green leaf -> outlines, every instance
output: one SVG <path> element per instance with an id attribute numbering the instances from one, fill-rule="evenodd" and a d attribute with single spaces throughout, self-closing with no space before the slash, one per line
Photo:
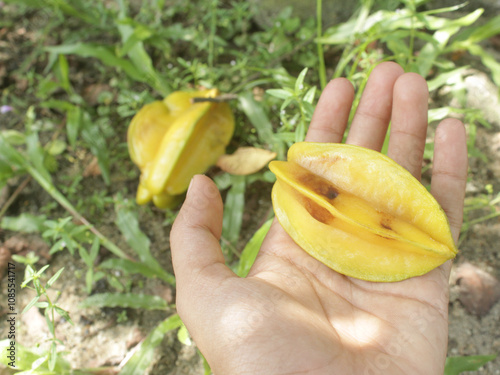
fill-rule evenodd
<path id="1" fill-rule="evenodd" d="M 117 205 L 116 210 L 116 224 L 122 233 L 130 247 L 135 251 L 142 263 L 144 263 L 148 268 L 154 272 L 153 274 L 170 284 L 175 286 L 175 280 L 174 276 L 165 271 L 158 262 L 152 255 L 150 251 L 150 242 L 147 236 L 140 230 L 136 212 L 132 211 L 130 207 L 126 205 Z M 152 273 L 148 276 L 151 277 Z"/>
<path id="2" fill-rule="evenodd" d="M 223 174 L 216 175 L 213 179 L 219 190 L 224 190 L 230 187 L 232 183 L 231 175 L 228 173 L 221 173 Z"/>
<path id="3" fill-rule="evenodd" d="M 56 305 L 57 306 L 54 306 L 55 311 L 68 322 L 72 325 L 74 325 L 74 324 L 70 317 L 68 312 L 65 310 Z"/>
<path id="4" fill-rule="evenodd" d="M 465 371 L 476 371 L 485 364 L 493 360 L 498 356 L 494 355 L 487 355 L 485 356 L 474 356 L 452 357 L 448 357 L 446 360 L 444 375 L 458 375 Z"/>
<path id="5" fill-rule="evenodd" d="M 51 345 L 50 350 L 50 354 L 48 363 L 49 369 L 50 371 L 54 371 L 58 356 L 57 355 L 57 346 L 55 342 L 52 342 Z"/>
<path id="6" fill-rule="evenodd" d="M 93 262 L 97 257 L 100 247 L 100 241 L 98 237 L 96 236 L 95 235 L 90 251 L 90 258 L 92 261 Z"/>
<path id="7" fill-rule="evenodd" d="M 162 322 L 152 331 L 148 335 L 139 348 L 123 367 L 119 374 L 120 375 L 129 375 L 144 374 L 146 370 L 151 364 L 155 350 L 161 343 L 166 333 L 182 326 L 182 322 L 179 316 L 175 314 L 166 319 Z"/>
<path id="8" fill-rule="evenodd" d="M 430 122 L 439 121 L 447 117 L 453 112 L 451 107 L 439 107 L 441 108 L 436 108 L 428 110 L 428 121 Z"/>
<path id="9" fill-rule="evenodd" d="M 316 88 L 316 86 L 313 86 L 307 91 L 303 98 L 303 100 L 305 103 L 312 104 L 315 98 Z"/>
<path id="10" fill-rule="evenodd" d="M 3 132 L 0 135 L 0 160 L 6 161 L 8 164 L 24 169 L 26 164 L 24 156 L 18 151 L 10 145 L 4 137 Z"/>
<path id="11" fill-rule="evenodd" d="M 82 128 L 81 135 L 90 148 L 91 152 L 97 157 L 98 162 L 104 182 L 108 185 L 110 184 L 110 164 L 109 149 L 105 137 L 100 128 L 97 122 L 91 120 L 90 116 L 86 111 L 82 115 Z"/>
<path id="12" fill-rule="evenodd" d="M 185 325 L 183 323 L 178 331 L 177 335 L 178 341 L 185 345 L 188 346 L 192 345 L 192 342 L 187 329 Z"/>
<path id="13" fill-rule="evenodd" d="M 20 132 L 16 130 L 8 129 L 9 130 L 5 130 L 1 131 L 1 133 L 4 138 L 6 142 L 13 146 L 17 146 L 25 144 L 26 140 L 26 138 L 25 134 Z"/>
<path id="14" fill-rule="evenodd" d="M 43 148 L 41 147 L 37 133 L 32 133 L 26 136 L 27 154 L 29 161 L 36 169 L 39 174 L 47 181 L 52 182 L 52 179 L 50 174 L 45 167 L 43 163 L 45 157 Z"/>
<path id="15" fill-rule="evenodd" d="M 49 254 L 53 254 L 64 249 L 65 245 L 65 241 L 62 239 L 60 239 L 52 245 L 52 246 L 49 250 Z"/>
<path id="16" fill-rule="evenodd" d="M 142 25 L 138 25 L 140 26 L 135 27 L 132 34 L 130 34 L 124 43 L 122 48 L 120 50 L 119 57 L 123 57 L 129 53 L 131 49 L 137 45 L 137 43 L 141 42 L 149 38 L 153 35 L 153 32 Z"/>
<path id="17" fill-rule="evenodd" d="M 226 196 L 224 207 L 222 237 L 234 246 L 236 246 L 240 233 L 244 209 L 245 178 L 245 176 L 231 176 L 233 182 L 231 187 Z"/>
<path id="18" fill-rule="evenodd" d="M 308 70 L 308 68 L 304 68 L 299 75 L 295 83 L 295 92 L 297 95 L 303 90 L 304 86 L 304 80 Z"/>
<path id="19" fill-rule="evenodd" d="M 71 87 L 69 79 L 69 66 L 66 58 L 64 55 L 60 54 L 58 60 L 58 67 L 57 71 L 59 78 L 61 82 L 61 86 L 68 92 L 70 91 Z"/>
<path id="20" fill-rule="evenodd" d="M 43 266 L 40 270 L 39 269 L 36 273 L 37 276 L 41 276 L 45 271 L 47 269 L 51 266 L 50 265 L 47 265 Z"/>
<path id="21" fill-rule="evenodd" d="M 167 302 L 162 298 L 158 296 L 132 293 L 103 293 L 101 294 L 95 294 L 86 298 L 80 305 L 81 308 L 94 307 L 112 307 L 135 308 L 150 310 L 166 310 L 168 307 Z"/>
<path id="22" fill-rule="evenodd" d="M 495 57 L 493 57 L 490 53 L 486 52 L 483 48 L 478 45 L 471 45 L 467 48 L 469 52 L 474 55 L 480 57 L 483 64 L 490 69 L 493 80 L 497 86 L 500 86 L 500 64 Z"/>
<path id="23" fill-rule="evenodd" d="M 486 23 L 481 26 L 471 29 L 467 29 L 460 33 L 457 37 L 457 41 L 462 42 L 469 44 L 476 44 L 484 40 L 494 36 L 500 34 L 500 15 L 495 17 L 491 18 Z"/>
<path id="24" fill-rule="evenodd" d="M 260 227 L 252 237 L 245 247 L 241 255 L 236 274 L 241 277 L 246 277 L 257 256 L 263 241 L 269 230 L 272 223 L 273 219 L 269 219 Z"/>
<path id="25" fill-rule="evenodd" d="M 294 93 L 288 90 L 284 89 L 268 89 L 267 91 L 266 89 L 266 94 L 268 94 L 272 96 L 283 100 L 293 96 L 295 94 Z"/>
<path id="26" fill-rule="evenodd" d="M 147 83 L 147 78 L 134 64 L 127 60 L 119 57 L 109 48 L 98 44 L 82 43 L 77 43 L 75 44 L 71 44 L 47 47 L 45 49 L 46 51 L 59 54 L 73 54 L 84 57 L 91 57 L 99 59 L 104 64 L 110 67 L 121 69 L 131 78 L 137 81 Z"/>
<path id="27" fill-rule="evenodd" d="M 144 26 L 140 26 L 139 29 L 135 29 L 125 23 L 119 23 L 118 28 L 128 56 L 137 70 L 139 70 L 143 76 L 143 82 L 149 83 L 152 87 L 164 96 L 168 95 L 171 91 L 167 85 L 155 70 L 152 60 L 146 51 L 140 38 L 149 38 L 148 31 Z M 121 11 L 120 20 L 122 22 L 125 18 L 125 13 Z"/>
<path id="28" fill-rule="evenodd" d="M 40 375 L 49 373 L 48 365 L 46 362 L 46 354 L 41 350 L 28 349 L 16 341 L 16 353 L 15 370 L 30 371 L 26 374 L 38 374 Z M 8 363 L 12 361 L 8 358 L 10 351 L 10 340 L 7 339 L 0 341 L 0 362 L 6 366 L 10 367 Z M 50 374 L 69 374 L 71 367 L 69 363 L 58 355 L 54 368 L 54 371 Z M 35 372 L 31 372 L 33 367 L 37 367 Z"/>
<path id="29" fill-rule="evenodd" d="M 55 336 L 55 329 L 53 321 L 51 319 L 51 309 L 47 308 L 44 310 L 44 314 L 46 322 L 46 323 L 52 336 Z"/>
<path id="30" fill-rule="evenodd" d="M 85 276 L 86 287 L 87 293 L 88 294 L 90 295 L 92 291 L 93 277 L 94 275 L 93 268 L 91 267 L 87 269 Z"/>
<path id="31" fill-rule="evenodd" d="M 151 256 L 150 249 L 150 239 L 140 230 L 137 218 L 137 213 L 135 212 L 129 207 L 125 205 L 117 205 L 116 210 L 116 224 L 122 233 L 128 244 L 139 256 L 140 260 L 144 262 L 148 260 Z"/>
<path id="32" fill-rule="evenodd" d="M 151 277 L 155 272 L 155 271 L 145 264 L 143 263 L 131 261 L 127 259 L 109 259 L 99 264 L 99 268 L 108 269 L 115 269 L 120 270 L 128 274 L 135 274 L 137 273 L 147 277 Z"/>
<path id="33" fill-rule="evenodd" d="M 435 30 L 442 31 L 446 29 L 456 28 L 457 30 L 461 27 L 468 26 L 475 22 L 481 15 L 485 10 L 481 8 L 479 8 L 474 11 L 460 18 L 452 19 L 441 17 L 435 17 L 427 15 L 421 14 L 421 20 L 423 20 L 425 27 L 431 30 Z"/>
<path id="34" fill-rule="evenodd" d="M 48 280 L 47 284 L 47 288 L 50 288 L 57 280 L 60 276 L 64 269 L 64 267 L 60 269 Z"/>
<path id="35" fill-rule="evenodd" d="M 16 232 L 29 233 L 39 233 L 45 230 L 46 228 L 44 224 L 46 220 L 46 216 L 42 215 L 38 216 L 27 213 L 23 213 L 16 217 L 4 217 L 1 222 L 0 227 L 3 229 L 12 231 Z"/>
<path id="36" fill-rule="evenodd" d="M 240 106 L 243 111 L 257 131 L 260 141 L 264 144 L 269 144 L 272 146 L 272 150 L 278 153 L 278 159 L 283 160 L 285 156 L 285 145 L 280 139 L 276 137 L 273 131 L 273 127 L 264 110 L 262 105 L 256 102 L 251 92 L 247 92 L 239 95 L 239 100 Z"/>
<path id="37" fill-rule="evenodd" d="M 81 258 L 87 266 L 88 267 L 92 267 L 92 261 L 89 254 L 85 248 L 81 246 L 78 247 L 79 253 L 79 254 Z"/>
<path id="38" fill-rule="evenodd" d="M 55 139 L 57 140 L 50 142 L 46 148 L 49 154 L 54 156 L 62 154 L 66 149 L 67 145 L 64 141 Z"/>
<path id="39" fill-rule="evenodd" d="M 81 110 L 79 106 L 72 106 L 67 110 L 66 125 L 66 132 L 68 141 L 73 148 L 75 147 L 77 137 L 82 126 L 82 114 Z"/>
<path id="40" fill-rule="evenodd" d="M 439 88 L 444 85 L 449 84 L 447 85 L 453 84 L 462 80 L 469 66 L 463 66 L 453 70 L 439 74 L 434 78 L 427 81 L 428 85 L 429 93 Z"/>
<path id="41" fill-rule="evenodd" d="M 22 311 L 21 313 L 23 314 L 32 308 L 37 302 L 40 297 L 41 296 L 36 296 L 30 301 Z"/>
<path id="42" fill-rule="evenodd" d="M 356 29 L 355 31 L 356 19 L 352 19 L 346 22 L 338 24 L 326 30 L 321 38 L 317 38 L 315 41 L 316 43 L 329 44 L 345 44 L 349 43 L 354 36 Z"/>
<path id="43" fill-rule="evenodd" d="M 107 275 L 107 281 L 110 286 L 120 292 L 124 292 L 125 291 L 125 287 L 121 281 L 115 276 L 113 275 Z"/>

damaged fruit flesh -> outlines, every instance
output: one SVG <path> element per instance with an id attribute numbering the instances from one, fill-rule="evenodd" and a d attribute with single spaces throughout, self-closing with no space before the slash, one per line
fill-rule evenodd
<path id="1" fill-rule="evenodd" d="M 288 162 L 276 161 L 270 163 L 270 168 L 277 178 L 272 195 L 274 209 L 279 222 L 296 243 L 312 256 L 339 273 L 364 280 L 383 282 L 398 281 L 424 274 L 455 257 L 457 251 L 450 230 L 447 217 L 437 202 L 421 183 L 402 167 L 386 156 L 375 151 L 352 145 L 302 142 L 293 145 L 288 154 Z"/>

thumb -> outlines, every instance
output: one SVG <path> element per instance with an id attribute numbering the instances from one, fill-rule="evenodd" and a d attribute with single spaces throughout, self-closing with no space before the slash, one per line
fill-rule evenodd
<path id="1" fill-rule="evenodd" d="M 177 293 L 177 304 L 184 304 L 184 299 L 195 299 L 224 279 L 235 275 L 225 264 L 219 241 L 222 230 L 223 204 L 217 187 L 208 177 L 201 175 L 196 175 L 192 180 L 184 203 L 173 225 L 170 237 L 173 266 L 176 277 Z"/>

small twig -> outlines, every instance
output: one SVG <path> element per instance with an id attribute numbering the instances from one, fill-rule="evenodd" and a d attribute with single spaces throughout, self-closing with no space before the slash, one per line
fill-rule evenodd
<path id="1" fill-rule="evenodd" d="M 8 209 L 12 204 L 25 187 L 26 187 L 33 177 L 29 176 L 17 187 L 17 188 L 12 195 L 11 195 L 2 208 L 0 212 L 0 219 L 2 218 Z"/>
<path id="2" fill-rule="evenodd" d="M 217 103 L 221 102 L 225 102 L 238 99 L 238 95 L 234 94 L 224 94 L 219 96 L 211 98 L 212 97 L 196 97 L 191 99 L 191 103 L 211 102 L 215 102 Z"/>

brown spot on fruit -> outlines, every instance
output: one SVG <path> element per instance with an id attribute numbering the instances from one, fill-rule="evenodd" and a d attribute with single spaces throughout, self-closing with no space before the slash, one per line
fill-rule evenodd
<path id="1" fill-rule="evenodd" d="M 380 225 L 384 228 L 388 230 L 393 230 L 391 226 L 392 218 L 392 216 L 386 214 L 382 214 L 380 222 Z"/>
<path id="2" fill-rule="evenodd" d="M 310 199 L 304 198 L 305 204 L 305 208 L 314 219 L 324 224 L 329 224 L 334 220 L 334 216 L 326 209 L 322 207 Z"/>
<path id="3" fill-rule="evenodd" d="M 316 175 L 305 169 L 297 176 L 297 180 L 309 190 L 313 191 L 319 195 L 323 196 L 329 200 L 333 200 L 338 196 L 339 192 L 333 187 L 329 181 L 321 177 Z"/>
<path id="4" fill-rule="evenodd" d="M 383 238 L 387 240 L 395 240 L 392 238 L 388 237 L 378 234 L 375 235 L 382 238 Z"/>

